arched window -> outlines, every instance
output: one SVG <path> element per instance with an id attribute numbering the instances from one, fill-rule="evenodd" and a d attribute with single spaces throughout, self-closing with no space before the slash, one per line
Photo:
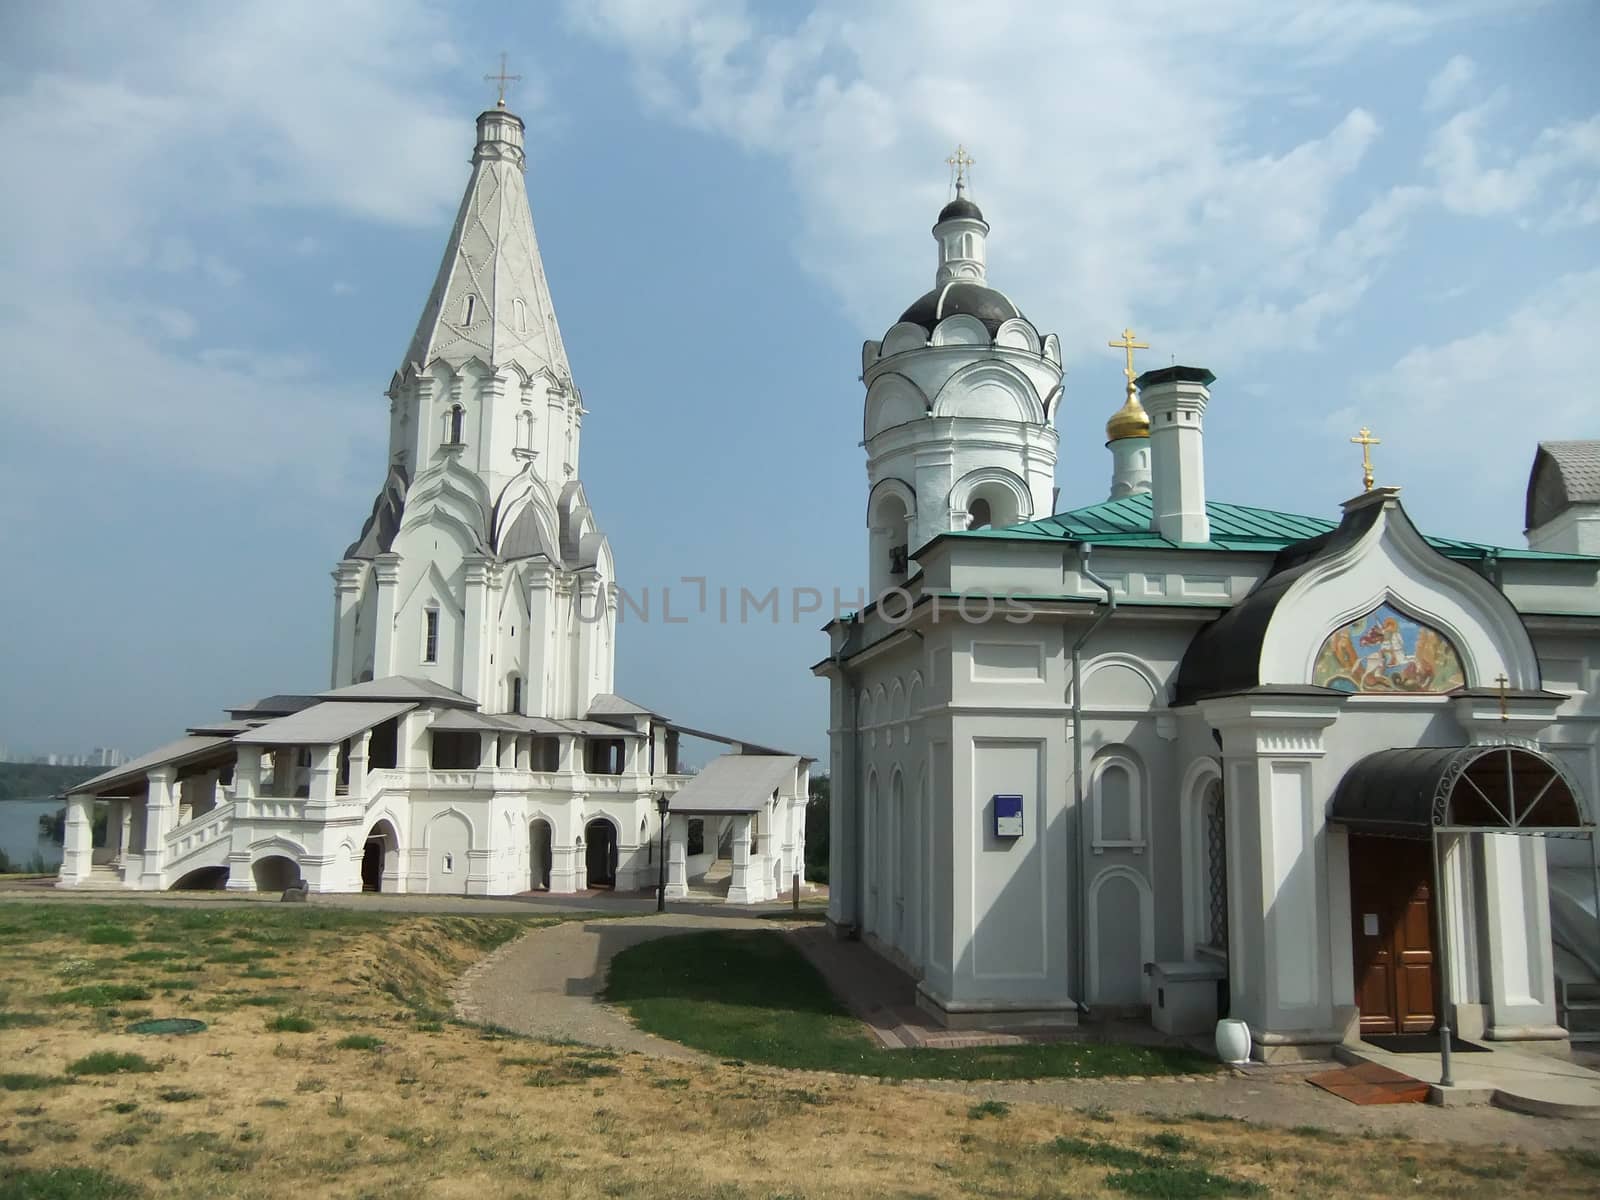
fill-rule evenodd
<path id="1" fill-rule="evenodd" d="M 464 297 L 462 302 L 461 325 L 470 326 L 473 322 L 476 312 L 477 299 L 475 295 L 469 294 Z"/>
<path id="2" fill-rule="evenodd" d="M 520 714 L 522 710 L 522 692 L 523 682 L 521 676 L 513 673 L 509 678 L 508 683 L 510 704 L 509 708 L 511 712 Z"/>
<path id="3" fill-rule="evenodd" d="M 519 448 L 526 450 L 533 450 L 533 416 L 531 411 L 524 409 L 518 413 L 517 422 L 517 444 Z"/>
<path id="4" fill-rule="evenodd" d="M 446 443 L 450 445 L 462 445 L 462 438 L 464 415 L 464 409 L 461 405 L 455 404 L 446 412 Z"/>
<path id="5" fill-rule="evenodd" d="M 992 523 L 992 517 L 991 508 L 988 500 L 980 497 L 973 500 L 969 507 L 969 528 L 974 529 L 989 528 Z"/>
<path id="6" fill-rule="evenodd" d="M 513 316 L 515 328 L 518 332 L 523 333 L 527 332 L 526 307 L 522 299 L 516 297 L 513 301 Z"/>
<path id="7" fill-rule="evenodd" d="M 430 605 L 424 611 L 424 629 L 422 661 L 426 663 L 434 663 L 438 661 L 439 619 L 439 608 Z"/>
<path id="8" fill-rule="evenodd" d="M 1128 758 L 1117 755 L 1097 763 L 1091 778 L 1093 829 L 1093 851 L 1098 854 L 1107 849 L 1129 849 L 1140 853 L 1145 845 L 1142 826 L 1142 795 L 1141 774 L 1137 766 Z"/>
<path id="9" fill-rule="evenodd" d="M 1205 885 L 1204 899 L 1206 904 L 1204 928 L 1207 948 L 1226 953 L 1228 946 L 1228 908 L 1226 831 L 1224 798 L 1220 780 L 1213 780 L 1207 788 L 1202 805 L 1202 844 Z"/>
<path id="10" fill-rule="evenodd" d="M 961 245 L 961 256 L 969 259 L 973 257 L 974 242 L 973 235 L 969 233 L 962 236 Z"/>

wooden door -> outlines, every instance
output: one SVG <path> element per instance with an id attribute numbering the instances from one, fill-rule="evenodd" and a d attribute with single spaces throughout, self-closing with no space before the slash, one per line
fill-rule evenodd
<path id="1" fill-rule="evenodd" d="M 1436 1028 L 1437 1012 L 1433 944 L 1434 921 L 1430 848 L 1427 842 L 1352 835 L 1349 845 L 1355 988 L 1362 1034 L 1426 1033 Z"/>

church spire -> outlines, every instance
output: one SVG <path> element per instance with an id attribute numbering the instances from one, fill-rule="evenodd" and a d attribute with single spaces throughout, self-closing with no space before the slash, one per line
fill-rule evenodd
<path id="1" fill-rule="evenodd" d="M 531 377 L 544 372 L 562 383 L 571 377 L 533 226 L 524 179 L 524 122 L 504 106 L 502 90 L 500 103 L 479 115 L 471 175 L 434 284 L 402 365 L 422 369 L 438 358 L 457 368 L 473 358 L 498 369 L 516 363 Z M 501 85 L 509 79 L 502 64 Z"/>
<path id="2" fill-rule="evenodd" d="M 967 196 L 968 169 L 976 163 L 963 146 L 958 145 L 955 154 L 945 160 L 952 167 L 955 196 L 940 212 L 932 231 L 939 249 L 936 287 L 958 280 L 984 281 L 986 274 L 986 236 L 990 229 L 978 205 Z"/>

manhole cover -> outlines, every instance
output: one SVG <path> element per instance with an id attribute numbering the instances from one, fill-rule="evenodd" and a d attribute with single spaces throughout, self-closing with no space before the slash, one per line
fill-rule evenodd
<path id="1" fill-rule="evenodd" d="M 137 1034 L 168 1035 L 185 1035 L 204 1031 L 207 1027 L 206 1023 L 200 1020 L 183 1018 L 164 1018 L 139 1021 L 128 1026 L 128 1031 Z"/>

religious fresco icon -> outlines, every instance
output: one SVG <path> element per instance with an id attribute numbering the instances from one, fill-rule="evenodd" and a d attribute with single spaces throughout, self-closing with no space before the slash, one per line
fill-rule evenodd
<path id="1" fill-rule="evenodd" d="M 1385 603 L 1366 615 L 1336 630 L 1326 639 L 1317 657 L 1312 679 L 1315 684 L 1346 692 L 1443 693 L 1465 685 L 1465 677 L 1457 651 L 1445 635 Z"/>

